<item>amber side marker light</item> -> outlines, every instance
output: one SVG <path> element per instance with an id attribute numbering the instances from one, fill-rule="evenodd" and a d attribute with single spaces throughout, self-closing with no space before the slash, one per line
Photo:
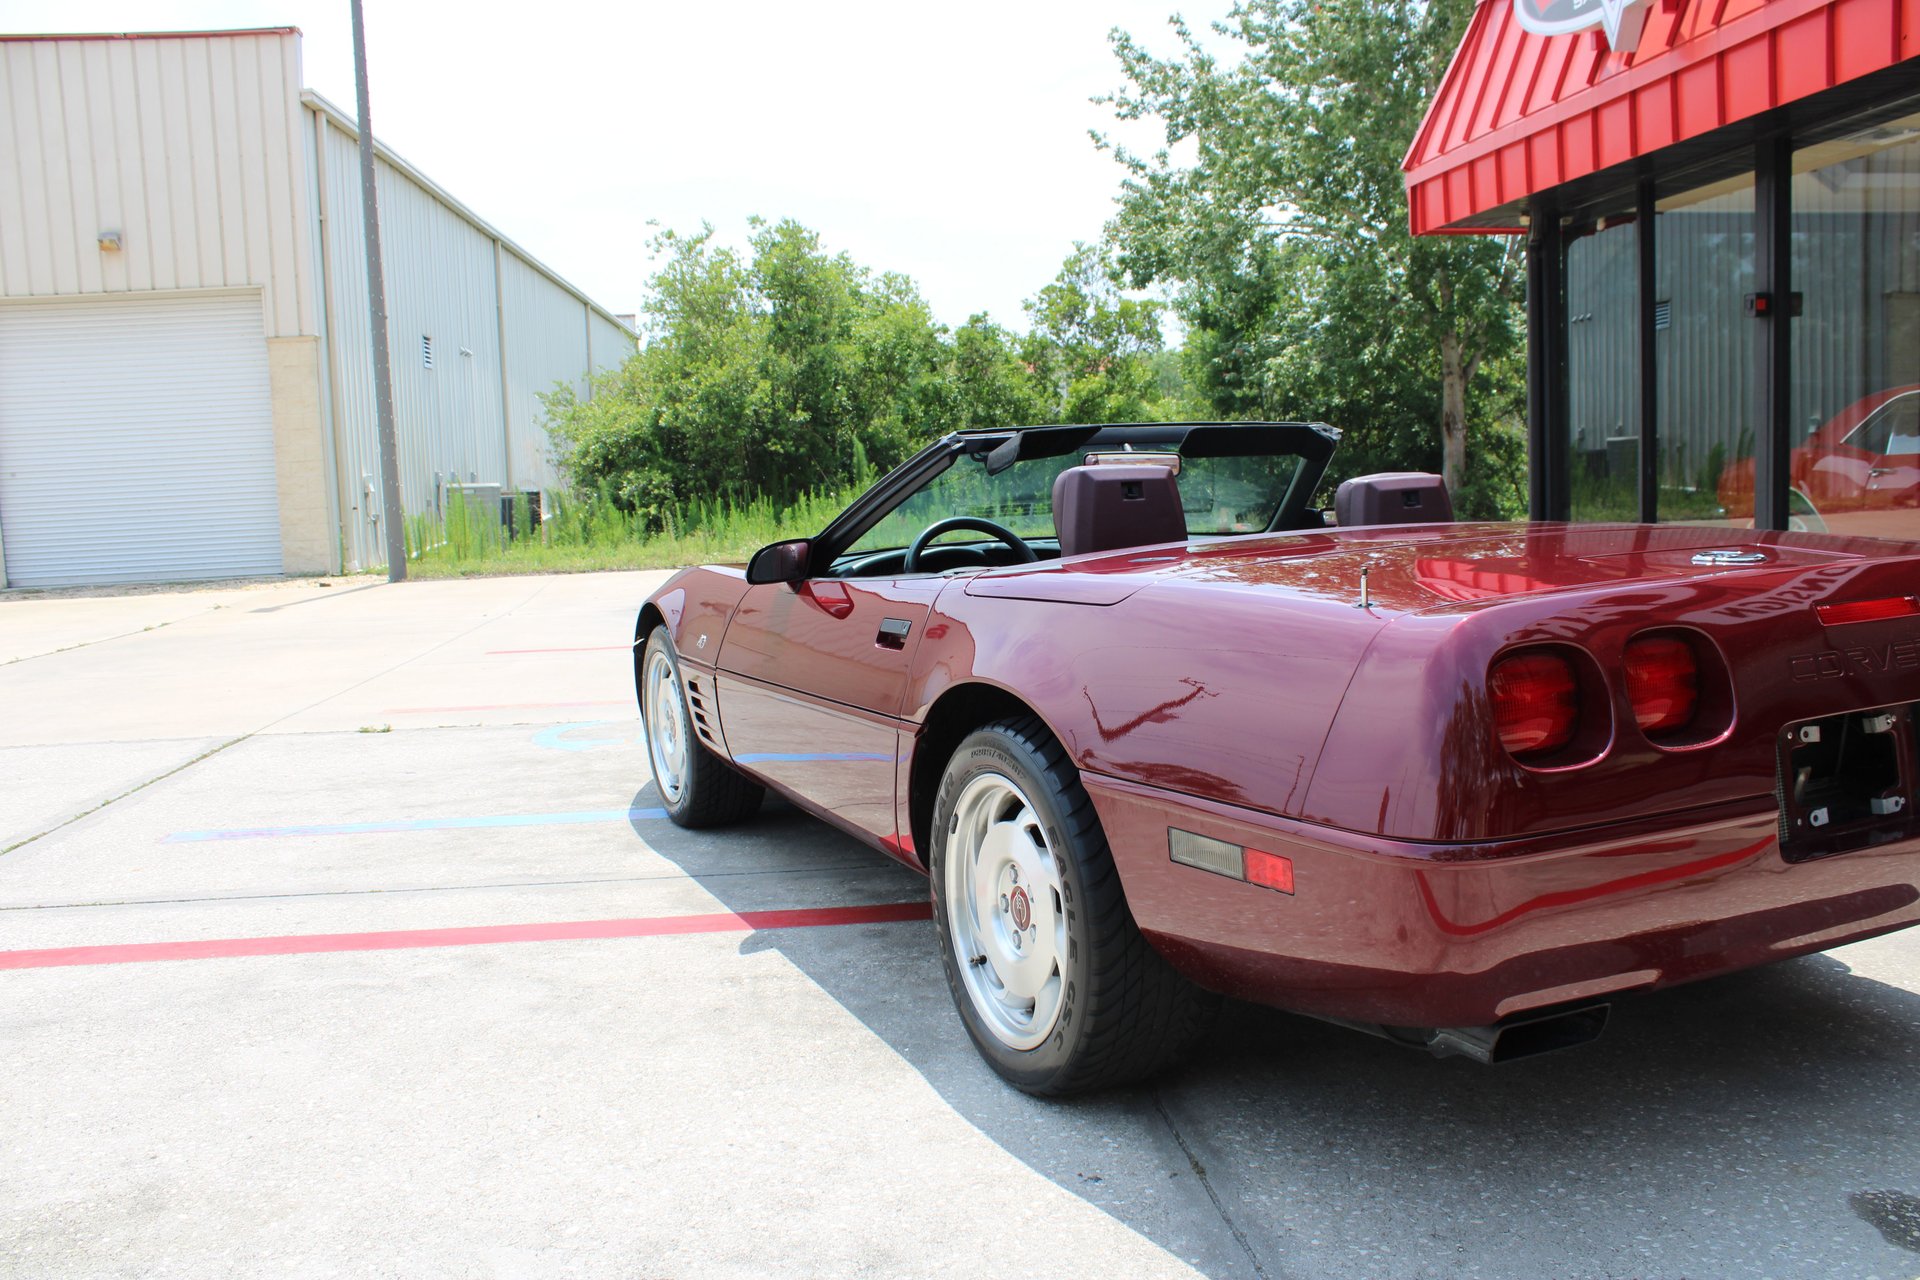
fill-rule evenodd
<path id="1" fill-rule="evenodd" d="M 1667 734 L 1684 727 L 1692 721 L 1699 699 L 1698 665 L 1692 648 L 1686 641 L 1672 636 L 1652 636 L 1633 640 L 1626 646 L 1624 660 L 1627 688 L 1638 728 L 1651 735 Z"/>
<path id="2" fill-rule="evenodd" d="M 1829 626 L 1868 621 L 1884 620 L 1920 614 L 1920 601 L 1911 596 L 1905 596 L 1819 605 L 1815 606 L 1816 615 L 1823 625 Z"/>
<path id="3" fill-rule="evenodd" d="M 1275 890 L 1290 895 L 1294 893 L 1293 863 L 1283 856 L 1182 830 L 1169 828 L 1169 854 L 1174 862 Z"/>

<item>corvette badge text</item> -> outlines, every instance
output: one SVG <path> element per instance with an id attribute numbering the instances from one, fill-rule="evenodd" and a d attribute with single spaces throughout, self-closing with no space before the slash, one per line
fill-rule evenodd
<path id="1" fill-rule="evenodd" d="M 1791 678 L 1797 682 L 1809 682 L 1855 675 L 1882 675 L 1893 671 L 1920 667 L 1920 639 L 1906 639 L 1879 646 L 1857 646 L 1844 650 L 1791 656 L 1788 661 Z"/>

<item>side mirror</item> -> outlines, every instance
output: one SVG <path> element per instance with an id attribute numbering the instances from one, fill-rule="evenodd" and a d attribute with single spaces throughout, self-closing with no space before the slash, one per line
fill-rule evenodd
<path id="1" fill-rule="evenodd" d="M 811 539 L 795 539 L 771 544 L 760 549 L 750 560 L 747 571 L 747 580 L 750 585 L 800 582 L 807 579 L 811 552 Z"/>

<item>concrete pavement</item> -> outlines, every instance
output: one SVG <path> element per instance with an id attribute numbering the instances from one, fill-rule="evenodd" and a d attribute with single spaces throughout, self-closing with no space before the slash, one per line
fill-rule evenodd
<path id="1" fill-rule="evenodd" d="M 924 881 L 781 805 L 731 832 L 688 834 L 659 819 L 637 735 L 627 646 L 635 605 L 660 574 L 605 574 L 399 585 L 307 584 L 104 598 L 0 600 L 0 849 L 0 952 L 145 945 L 204 958 L 0 970 L 0 1276 L 823 1276 L 1880 1277 L 1920 1277 L 1920 942 L 1900 936 L 1624 1004 L 1598 1045 L 1500 1070 L 1430 1060 L 1361 1036 L 1263 1010 L 1232 1007 L 1192 1067 L 1156 1087 L 1059 1105 L 1006 1090 L 976 1058 L 950 1006 L 926 921 L 876 922 L 858 909 L 925 901 Z M 750 932 L 728 913 L 837 912 Z M 599 937 L 555 936 L 581 922 L 610 922 Z"/>

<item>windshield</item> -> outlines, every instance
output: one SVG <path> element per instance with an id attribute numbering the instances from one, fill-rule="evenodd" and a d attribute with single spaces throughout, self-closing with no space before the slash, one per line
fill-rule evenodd
<path id="1" fill-rule="evenodd" d="M 1883 456 L 1920 454 L 1920 392 L 1898 396 L 1885 403 L 1847 437 L 1845 443 L 1861 450 Z"/>
<path id="2" fill-rule="evenodd" d="M 1085 463 L 1091 453 L 1108 462 L 1120 460 L 1114 448 L 1075 449 L 1058 456 L 1020 460 L 997 474 L 988 474 L 986 453 L 965 455 L 904 501 L 842 554 L 857 556 L 907 546 L 925 527 L 948 517 L 963 515 L 988 518 L 1027 539 L 1055 537 L 1052 503 L 1053 483 L 1062 470 Z M 1264 531 L 1269 528 L 1305 462 L 1292 454 L 1258 456 L 1179 458 L 1176 479 L 1189 535 L 1213 535 Z M 1132 451 L 1141 459 L 1174 456 L 1172 446 L 1153 446 Z"/>

